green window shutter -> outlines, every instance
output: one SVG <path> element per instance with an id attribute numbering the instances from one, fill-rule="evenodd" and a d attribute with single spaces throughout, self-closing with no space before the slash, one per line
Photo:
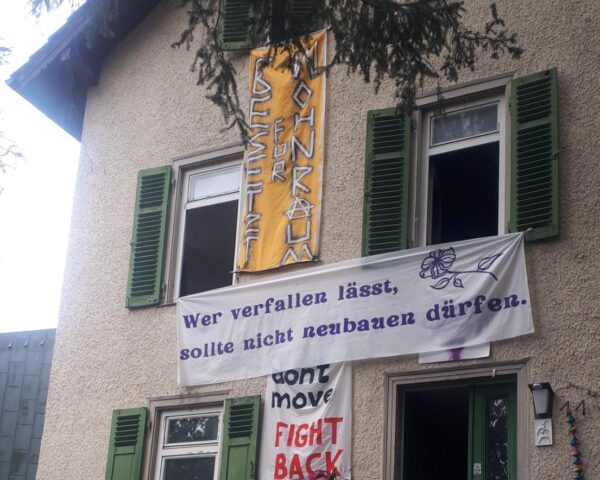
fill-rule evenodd
<path id="1" fill-rule="evenodd" d="M 223 426 L 223 439 L 221 451 L 220 480 L 251 480 L 257 477 L 256 470 L 258 438 L 260 415 L 260 396 L 226 399 Z"/>
<path id="2" fill-rule="evenodd" d="M 147 418 L 147 412 L 146 408 L 132 408 L 134 409 L 113 410 L 106 474 L 105 480 L 139 480 L 140 478 L 143 450 Z"/>
<path id="3" fill-rule="evenodd" d="M 315 0 L 292 0 L 291 5 L 292 13 L 294 17 L 300 18 L 300 19 L 312 14 L 315 10 Z M 311 33 L 320 29 L 323 28 L 323 20 L 319 18 L 315 18 L 310 22 L 307 33 Z"/>
<path id="4" fill-rule="evenodd" d="M 555 68 L 543 72 L 513 80 L 510 102 L 511 118 L 511 148 L 512 162 L 511 169 L 511 213 L 510 228 L 511 232 L 526 231 L 526 240 L 534 240 L 558 235 L 558 113 L 557 72 Z"/>
<path id="5" fill-rule="evenodd" d="M 394 108 L 368 112 L 367 124 L 366 162 L 363 213 L 363 256 L 388 252 L 407 248 L 408 226 L 408 196 L 410 153 L 410 117 L 396 115 Z"/>
<path id="6" fill-rule="evenodd" d="M 164 241 L 167 216 L 170 180 L 171 171 L 170 166 L 139 171 L 138 179 L 131 248 L 129 276 L 127 294 L 127 308 L 133 308 L 154 305 L 160 303 Z"/>
<path id="7" fill-rule="evenodd" d="M 250 39 L 249 24 L 248 22 L 251 15 L 251 3 L 247 0 L 220 0 L 218 24 L 219 38 L 219 44 L 223 50 L 246 50 L 252 47 Z"/>

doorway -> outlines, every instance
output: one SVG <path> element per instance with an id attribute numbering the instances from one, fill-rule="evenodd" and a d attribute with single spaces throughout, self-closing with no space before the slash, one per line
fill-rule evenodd
<path id="1" fill-rule="evenodd" d="M 396 444 L 396 480 L 512 480 L 516 480 L 516 381 L 505 379 L 509 381 L 489 383 L 439 383 L 426 385 L 398 386 L 398 406 L 396 432 L 398 436 Z"/>

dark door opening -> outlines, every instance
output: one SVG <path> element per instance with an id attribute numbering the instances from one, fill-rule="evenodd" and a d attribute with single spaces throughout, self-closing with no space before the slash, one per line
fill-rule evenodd
<path id="1" fill-rule="evenodd" d="M 512 382 L 498 382 L 485 384 L 450 384 L 446 386 L 431 386 L 418 389 L 400 387 L 399 396 L 402 400 L 397 425 L 396 480 L 516 480 L 516 385 Z"/>
<path id="2" fill-rule="evenodd" d="M 407 391 L 405 395 L 404 414 L 405 424 L 403 441 L 404 447 L 403 455 L 404 473 L 403 480 L 466 480 L 468 473 L 467 468 L 469 428 L 469 392 L 468 387 L 413 391 Z"/>

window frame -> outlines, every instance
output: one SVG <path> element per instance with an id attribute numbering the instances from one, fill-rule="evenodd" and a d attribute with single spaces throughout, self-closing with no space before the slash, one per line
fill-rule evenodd
<path id="1" fill-rule="evenodd" d="M 159 433 L 156 448 L 156 452 L 154 480 L 163 480 L 165 461 L 172 458 L 185 458 L 206 457 L 210 456 L 215 458 L 213 480 L 218 480 L 220 453 L 220 448 L 222 441 L 223 415 L 223 408 L 200 406 L 192 406 L 182 408 L 162 410 L 160 416 L 160 423 L 158 427 Z M 201 416 L 199 415 L 212 416 L 217 416 L 219 420 L 217 433 L 217 437 L 214 441 L 194 442 L 190 442 L 183 444 L 168 444 L 166 439 L 168 422 L 173 418 L 182 417 Z"/>
<path id="2" fill-rule="evenodd" d="M 403 416 L 399 394 L 399 389 L 421 384 L 434 384 L 439 383 L 441 387 L 444 382 L 458 381 L 467 383 L 474 380 L 500 380 L 504 377 L 516 375 L 517 399 L 517 443 L 516 447 L 517 463 L 517 479 L 528 479 L 529 465 L 529 449 L 528 434 L 531 423 L 528 394 L 529 367 L 527 361 L 519 361 L 512 363 L 492 363 L 477 367 L 453 367 L 426 371 L 390 373 L 385 375 L 384 384 L 384 419 L 383 480 L 402 480 L 402 472 L 396 472 L 396 440 L 398 433 L 397 426 L 403 422 L 402 417 L 397 421 L 397 416 Z"/>
<path id="3" fill-rule="evenodd" d="M 439 109 L 440 99 L 444 105 L 444 111 L 448 113 L 494 102 L 499 102 L 498 121 L 500 131 L 496 134 L 499 145 L 498 235 L 507 233 L 510 216 L 510 194 L 511 164 L 509 156 L 510 150 L 510 113 L 508 105 L 511 82 L 514 76 L 512 72 L 494 77 L 454 86 L 434 92 L 428 92 L 417 97 L 415 111 L 411 114 L 414 127 L 411 136 L 412 151 L 410 164 L 409 213 L 408 232 L 409 248 L 424 246 L 428 244 L 430 222 L 428 206 L 431 192 L 428 186 L 429 178 L 429 150 L 434 148 L 436 153 L 453 150 L 460 142 L 465 148 L 490 142 L 490 134 L 464 139 L 429 147 L 430 127 L 430 119 Z"/>
<path id="4" fill-rule="evenodd" d="M 164 300 L 164 305 L 172 305 L 179 296 L 179 287 L 181 272 L 182 249 L 184 236 L 185 214 L 187 203 L 187 190 L 190 176 L 197 172 L 216 170 L 228 166 L 239 164 L 240 175 L 239 192 L 222 195 L 230 200 L 238 199 L 238 212 L 236 222 L 235 252 L 232 267 L 232 285 L 236 284 L 238 280 L 236 268 L 239 252 L 239 240 L 241 224 L 243 216 L 243 194 L 245 187 L 244 162 L 243 164 L 244 150 L 240 143 L 234 143 L 222 147 L 206 150 L 188 155 L 177 157 L 172 160 L 172 179 L 171 201 L 169 207 L 169 219 L 167 239 L 166 243 L 167 253 L 165 260 L 166 279 L 165 283 L 166 289 Z M 211 197 L 206 200 L 206 205 L 210 204 L 216 197 Z M 204 202 L 204 200 L 197 200 L 193 203 L 200 202 Z"/>
<path id="5" fill-rule="evenodd" d="M 215 480 L 219 478 L 221 448 L 223 444 L 223 424 L 225 405 L 225 401 L 229 396 L 230 391 L 218 391 L 204 394 L 182 395 L 150 398 L 148 403 L 150 427 L 147 431 L 145 458 L 142 479 L 147 480 L 159 480 L 161 474 L 158 470 L 161 466 L 158 460 L 162 447 L 162 436 L 164 432 L 164 419 L 168 418 L 169 414 L 188 411 L 192 414 L 201 413 L 210 413 L 219 412 L 219 422 L 218 439 L 214 446 L 215 452 Z M 182 451 L 187 448 L 167 447 L 167 449 Z M 188 449 L 197 448 L 196 443 Z M 189 456 L 191 453 L 183 453 L 182 456 Z"/>

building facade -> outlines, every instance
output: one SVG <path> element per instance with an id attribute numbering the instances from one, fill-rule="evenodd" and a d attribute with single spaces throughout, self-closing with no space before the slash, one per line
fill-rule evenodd
<path id="1" fill-rule="evenodd" d="M 34 479 L 36 475 L 45 416 L 46 404 L 55 334 L 55 329 L 24 332 L 0 333 L 0 477 L 17 480 Z"/>
<path id="2" fill-rule="evenodd" d="M 579 446 L 587 479 L 600 475 L 596 449 L 600 442 L 599 306 L 596 249 L 600 203 L 597 121 L 600 85 L 596 72 L 600 59 L 600 5 L 570 1 L 527 2 L 504 0 L 497 7 L 525 50 L 521 60 L 480 58 L 474 72 L 464 72 L 459 85 L 443 85 L 448 108 L 446 117 L 436 117 L 434 85 L 426 85 L 410 122 L 396 122 L 392 148 L 376 143 L 395 116 L 392 85 L 383 84 L 378 95 L 362 79 L 335 68 L 327 77 L 320 257 L 324 265 L 385 251 L 385 232 L 392 222 L 378 219 L 372 193 L 380 181 L 396 179 L 389 191 L 404 217 L 395 236 L 398 248 L 434 245 L 459 239 L 502 234 L 530 227 L 525 252 L 535 333 L 494 343 L 487 358 L 420 364 L 416 354 L 352 362 L 352 474 L 353 478 L 426 479 L 440 476 L 532 480 L 576 476 L 563 405 L 568 401 L 577 419 Z M 161 440 L 172 416 L 200 415 L 208 424 L 221 421 L 225 400 L 261 396 L 264 403 L 266 377 L 191 387 L 178 386 L 175 299 L 180 295 L 231 284 L 231 274 L 206 276 L 197 272 L 217 272 L 235 249 L 242 149 L 236 130 L 225 130 L 220 110 L 208 101 L 189 70 L 191 52 L 170 46 L 185 26 L 183 11 L 166 2 L 141 2 L 150 13 L 118 26 L 116 39 L 100 46 L 70 70 L 75 78 L 68 97 L 54 106 L 42 92 L 44 78 L 68 52 L 74 59 L 81 32 L 74 18 L 13 77 L 13 86 L 82 140 L 66 273 L 48 399 L 48 408 L 37 479 L 102 479 L 112 469 L 126 468 L 146 479 L 172 478 L 159 468 L 168 445 Z M 127 308 L 131 241 L 140 172 L 167 171 L 175 181 L 160 192 L 171 200 L 164 210 L 165 228 L 159 303 L 143 308 Z M 540 189 L 549 182 L 550 220 L 541 226 L 527 224 L 528 212 L 516 210 L 512 198 L 517 187 L 527 190 L 529 176 L 517 177 L 515 157 L 537 147 L 551 149 L 546 172 L 532 172 Z M 545 95 L 547 136 L 522 146 L 517 129 L 523 122 L 512 103 L 518 89 L 525 88 L 525 104 Z M 529 384 L 548 382 L 554 390 L 553 445 L 535 447 L 534 412 Z M 111 426 L 115 421 L 127 426 L 127 415 L 148 415 L 149 428 L 122 451 L 111 439 Z M 223 437 L 206 434 L 201 459 L 187 465 L 210 474 L 185 478 L 210 478 L 220 468 L 210 458 L 222 455 Z M 248 54 L 233 53 L 242 99 L 248 105 Z M 486 21 L 490 8 L 478 1 L 466 1 L 467 23 L 476 27 Z M 405 160 L 401 175 L 376 172 L 379 153 Z M 313 268 L 309 265 L 262 274 L 241 274 L 234 281 L 244 283 Z M 185 200 L 183 193 L 195 177 L 216 191 Z M 494 432 L 485 408 L 499 407 L 503 432 Z M 55 100 L 63 97 L 58 73 L 49 86 Z M 198 238 L 212 258 L 191 257 Z M 203 236 L 206 225 L 229 225 Z M 456 222 L 468 204 L 470 222 Z M 196 458 L 192 447 L 177 454 Z M 536 214 L 536 196 L 528 213 Z M 245 470 L 234 479 L 252 477 Z M 541 94 L 536 81 L 548 86 Z M 584 400 L 586 410 L 574 410 Z M 480 432 L 472 424 L 481 420 Z"/>

